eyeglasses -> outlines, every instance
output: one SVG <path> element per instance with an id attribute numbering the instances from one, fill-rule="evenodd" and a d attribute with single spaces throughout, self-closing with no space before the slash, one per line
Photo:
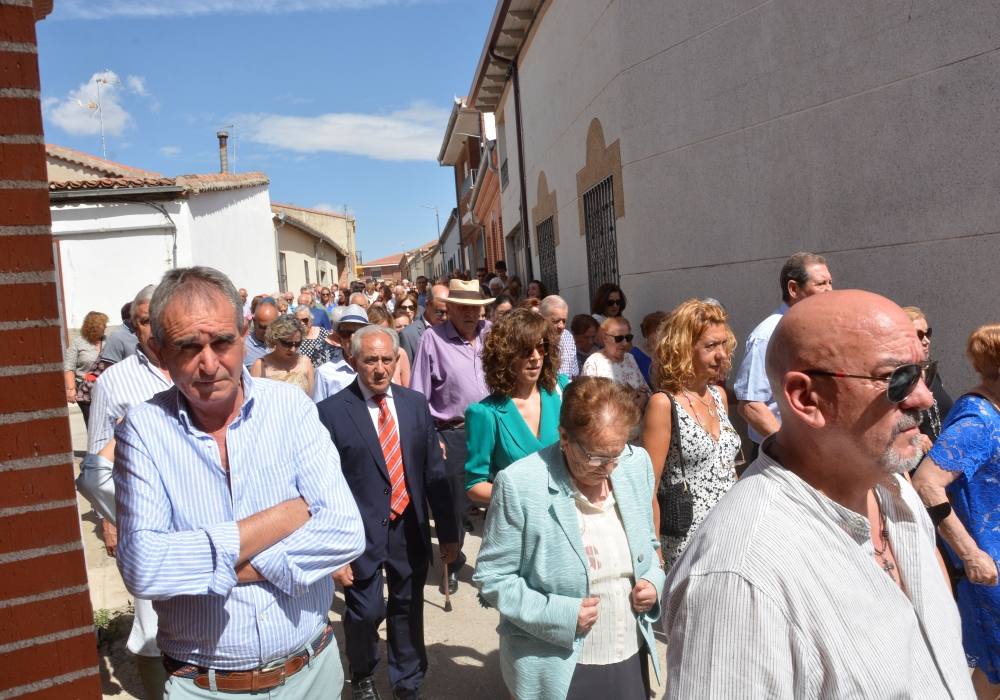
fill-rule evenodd
<path id="1" fill-rule="evenodd" d="M 621 306 L 622 302 L 623 301 L 619 298 L 615 298 L 617 299 L 608 299 L 606 303 L 607 306 Z"/>
<path id="2" fill-rule="evenodd" d="M 842 378 L 853 378 L 887 382 L 886 397 L 892 403 L 900 403 L 910 396 L 922 378 L 927 387 L 931 384 L 936 376 L 937 362 L 906 363 L 897 367 L 889 374 L 881 376 L 871 376 L 851 374 L 814 369 L 802 370 L 804 374 Z"/>
<path id="3" fill-rule="evenodd" d="M 536 351 L 544 357 L 549 354 L 549 341 L 543 341 L 533 346 L 522 353 L 522 358 L 527 359 L 531 357 Z"/>
<path id="4" fill-rule="evenodd" d="M 438 317 L 442 318 L 446 316 L 447 315 L 447 311 L 448 310 L 445 309 L 441 310 L 434 310 L 434 314 Z"/>
<path id="5" fill-rule="evenodd" d="M 294 349 L 298 349 L 302 345 L 302 341 L 290 341 L 278 339 L 278 343 L 284 348 L 290 350 Z"/>
<path id="6" fill-rule="evenodd" d="M 310 317 L 299 317 L 297 320 L 304 325 L 310 325 L 312 322 L 312 318 Z"/>
<path id="7" fill-rule="evenodd" d="M 595 468 L 601 467 L 609 464 L 615 467 L 622 459 L 627 459 L 632 456 L 633 452 L 632 445 L 626 444 L 623 452 L 615 456 L 608 456 L 595 454 L 590 452 L 578 441 L 573 440 L 577 447 L 587 458 L 586 462 L 588 466 Z"/>
<path id="8" fill-rule="evenodd" d="M 616 343 L 627 342 L 632 342 L 634 335 L 630 333 L 630 334 L 607 336 Z"/>
<path id="9" fill-rule="evenodd" d="M 916 330 L 916 334 L 918 338 L 922 343 L 925 339 L 930 340 L 932 336 L 932 328 L 928 327 L 926 331 L 918 329 Z"/>

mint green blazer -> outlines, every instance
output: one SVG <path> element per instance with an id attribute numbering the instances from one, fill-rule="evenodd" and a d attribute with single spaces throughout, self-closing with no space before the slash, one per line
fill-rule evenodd
<path id="1" fill-rule="evenodd" d="M 499 611 L 500 659 L 505 684 L 518 700 L 565 700 L 584 637 L 575 635 L 579 606 L 589 590 L 588 566 L 581 539 L 570 478 L 557 443 L 511 465 L 497 475 L 473 581 L 479 587 L 481 600 Z M 653 473 L 649 455 L 641 448 L 635 448 L 631 458 L 620 463 L 610 477 L 632 557 L 635 580 L 646 579 L 655 586 L 659 601 L 665 577 L 656 554 L 657 539 L 652 523 Z M 661 678 L 652 625 L 660 616 L 659 603 L 647 613 L 637 615 L 638 626 L 652 658 L 657 679 Z"/>
<path id="2" fill-rule="evenodd" d="M 514 462 L 556 442 L 559 437 L 558 428 L 562 391 L 570 380 L 563 375 L 557 375 L 557 391 L 540 390 L 541 411 L 538 437 L 533 433 L 519 413 L 511 398 L 502 395 L 494 394 L 468 407 L 465 414 L 468 455 L 465 467 L 467 490 L 477 483 L 495 480 L 496 474 Z"/>

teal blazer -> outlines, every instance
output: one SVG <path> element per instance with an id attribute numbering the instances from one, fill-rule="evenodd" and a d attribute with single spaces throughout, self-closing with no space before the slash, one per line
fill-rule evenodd
<path id="1" fill-rule="evenodd" d="M 557 375 L 557 390 L 552 392 L 540 389 L 541 412 L 538 437 L 534 435 L 518 411 L 511 398 L 502 395 L 494 394 L 468 407 L 465 414 L 468 455 L 465 467 L 467 490 L 477 483 L 486 481 L 493 482 L 498 472 L 519 460 L 558 441 L 559 437 L 558 428 L 562 391 L 570 381 L 563 375 Z"/>
<path id="2" fill-rule="evenodd" d="M 570 476 L 565 467 L 558 443 L 519 461 L 497 474 L 474 578 L 484 602 L 499 611 L 500 659 L 505 684 L 518 700 L 565 700 L 584 638 L 575 634 L 580 604 L 589 591 L 588 566 L 581 539 Z M 635 580 L 646 579 L 655 586 L 659 601 L 665 577 L 656 554 L 657 539 L 652 523 L 653 473 L 648 453 L 635 447 L 631 458 L 621 462 L 611 475 L 612 486 L 632 556 Z M 647 613 L 637 615 L 638 627 L 650 653 L 658 680 L 661 676 L 651 624 L 661 615 L 658 603 Z"/>

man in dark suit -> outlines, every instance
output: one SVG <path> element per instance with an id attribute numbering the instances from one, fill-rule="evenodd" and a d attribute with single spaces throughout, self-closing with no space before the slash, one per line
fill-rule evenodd
<path id="1" fill-rule="evenodd" d="M 428 664 L 423 640 L 423 589 L 431 556 L 428 502 L 436 524 L 442 561 L 450 564 L 459 550 L 454 501 L 445 472 L 444 462 L 425 396 L 419 393 L 391 383 L 400 344 L 394 330 L 372 325 L 358 330 L 351 339 L 351 362 L 358 374 L 356 381 L 343 390 L 317 404 L 320 416 L 341 456 L 343 473 L 353 493 L 365 524 L 366 551 L 349 566 L 335 573 L 334 578 L 345 588 L 346 611 L 344 617 L 347 656 L 351 673 L 353 700 L 380 700 L 371 676 L 379 660 L 379 626 L 387 616 L 386 602 L 383 594 L 383 567 L 388 584 L 388 668 L 395 699 L 419 698 L 419 689 Z"/>

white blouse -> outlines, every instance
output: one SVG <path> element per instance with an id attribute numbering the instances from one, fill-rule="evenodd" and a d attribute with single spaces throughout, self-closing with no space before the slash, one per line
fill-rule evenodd
<path id="1" fill-rule="evenodd" d="M 585 362 L 580 374 L 586 376 L 593 376 L 609 378 L 616 382 L 630 387 L 639 391 L 648 393 L 649 388 L 634 358 L 630 353 L 625 353 L 621 362 L 614 362 L 607 358 L 603 353 L 598 351 L 590 355 Z"/>
<path id="2" fill-rule="evenodd" d="M 585 637 L 578 663 L 592 665 L 607 665 L 626 660 L 639 651 L 639 629 L 630 599 L 633 571 L 630 548 L 612 492 L 601 505 L 593 505 L 582 493 L 575 491 L 574 496 L 582 542 L 589 566 L 588 570 L 590 595 L 600 597 L 597 621 Z"/>

